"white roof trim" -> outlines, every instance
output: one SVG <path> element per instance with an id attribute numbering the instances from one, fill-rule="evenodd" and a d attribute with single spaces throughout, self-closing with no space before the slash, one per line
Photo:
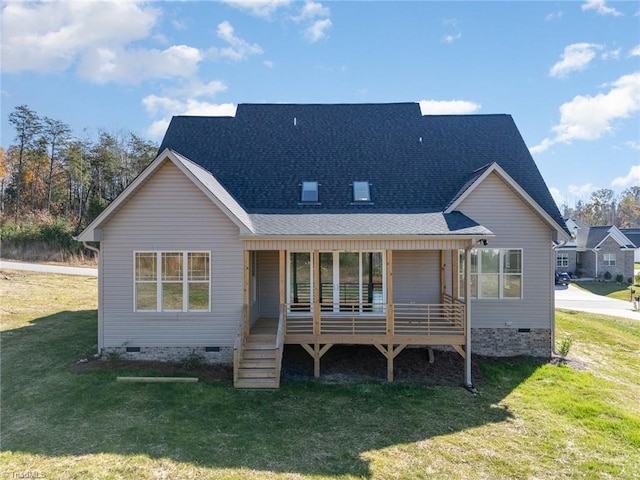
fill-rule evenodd
<path id="1" fill-rule="evenodd" d="M 450 213 L 456 210 L 463 201 L 491 174 L 495 173 L 499 176 L 524 200 L 553 228 L 565 239 L 570 239 L 564 228 L 557 223 L 514 179 L 495 162 L 493 162 L 455 201 L 448 206 L 444 213 Z"/>
<path id="2" fill-rule="evenodd" d="M 635 244 L 615 226 L 612 226 L 608 231 L 608 233 L 593 249 L 594 251 L 600 248 L 603 243 L 610 237 L 619 244 L 621 248 L 626 249 L 634 249 L 627 246 Z"/>
<path id="3" fill-rule="evenodd" d="M 220 209 L 239 227 L 241 234 L 248 234 L 252 233 L 250 219 L 244 210 L 211 174 L 186 158 L 169 149 L 165 149 L 136 178 L 107 208 L 75 238 L 79 241 L 97 241 L 101 239 L 100 229 L 121 207 L 166 161 L 170 161 L 176 166 Z"/>

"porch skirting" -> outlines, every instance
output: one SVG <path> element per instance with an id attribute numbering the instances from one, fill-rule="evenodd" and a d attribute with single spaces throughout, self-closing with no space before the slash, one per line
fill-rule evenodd
<path id="1" fill-rule="evenodd" d="M 102 358 L 107 359 L 111 356 L 116 356 L 121 359 L 132 360 L 170 362 L 181 362 L 189 359 L 193 357 L 200 357 L 202 363 L 207 364 L 233 364 L 233 347 L 216 347 L 220 351 L 207 351 L 211 347 L 139 347 L 139 352 L 127 351 L 127 347 L 112 347 L 110 348 L 104 348 L 102 352 Z"/>
<path id="2" fill-rule="evenodd" d="M 552 333 L 551 329 L 539 328 L 524 329 L 512 328 L 471 328 L 472 353 L 485 356 L 500 357 L 518 356 L 520 355 L 550 358 L 552 351 Z"/>

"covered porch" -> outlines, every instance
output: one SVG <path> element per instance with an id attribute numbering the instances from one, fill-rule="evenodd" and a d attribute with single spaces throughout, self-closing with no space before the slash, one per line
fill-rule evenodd
<path id="1" fill-rule="evenodd" d="M 329 245 L 310 242 L 306 243 L 245 241 L 245 308 L 234 351 L 234 377 L 239 388 L 251 388 L 252 383 L 278 388 L 282 352 L 286 345 L 300 345 L 313 359 L 315 377 L 321 376 L 321 358 L 333 345 L 374 345 L 387 360 L 387 380 L 393 382 L 394 360 L 407 346 L 452 346 L 465 362 L 465 384 L 471 386 L 469 303 L 463 292 L 470 291 L 470 276 L 463 266 L 470 263 L 470 252 L 479 239 L 466 237 L 432 240 L 386 242 L 393 248 L 380 248 L 380 242 L 333 242 Z M 256 362 L 247 363 L 244 358 L 257 356 L 257 352 L 245 353 L 257 345 L 263 350 L 261 355 L 270 359 L 264 363 L 268 376 L 256 381 L 261 373 Z"/>

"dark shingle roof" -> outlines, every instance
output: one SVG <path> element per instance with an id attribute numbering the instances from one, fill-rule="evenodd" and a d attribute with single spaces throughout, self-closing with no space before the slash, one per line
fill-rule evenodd
<path id="1" fill-rule="evenodd" d="M 496 161 L 560 226 L 564 224 L 550 193 L 510 115 L 474 115 L 422 116 L 418 103 L 394 104 L 307 105 L 287 104 L 239 104 L 235 117 L 173 117 L 159 151 L 170 148 L 211 172 L 249 214 L 342 213 L 419 213 L 442 212 L 477 173 L 478 169 Z M 360 205 L 352 203 L 352 181 L 370 181 L 372 204 Z M 319 205 L 304 205 L 299 201 L 302 181 L 319 181 Z"/>
<path id="2" fill-rule="evenodd" d="M 640 248 L 640 228 L 620 228 L 620 231 L 633 243 L 635 248 Z"/>

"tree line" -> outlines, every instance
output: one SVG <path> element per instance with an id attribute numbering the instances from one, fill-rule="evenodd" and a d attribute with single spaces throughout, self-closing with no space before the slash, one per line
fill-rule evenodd
<path id="1" fill-rule="evenodd" d="M 11 221 L 18 225 L 38 211 L 44 217 L 63 219 L 77 231 L 87 224 L 133 181 L 138 174 L 154 159 L 157 153 L 157 145 L 125 130 L 110 132 L 103 129 L 98 130 L 97 138 L 90 138 L 85 128 L 82 136 L 75 136 L 70 126 L 63 121 L 41 116 L 24 104 L 16 107 L 9 115 L 8 119 L 16 133 L 14 143 L 5 150 L 0 147 L 0 211 L 3 223 Z"/>
<path id="2" fill-rule="evenodd" d="M 561 207 L 565 218 L 571 218 L 580 220 L 588 225 L 594 226 L 601 225 L 614 225 L 620 228 L 640 228 L 640 186 L 633 186 L 623 191 L 618 197 L 612 189 L 600 189 L 593 192 L 587 202 L 580 201 L 572 208 L 565 204 Z"/>

